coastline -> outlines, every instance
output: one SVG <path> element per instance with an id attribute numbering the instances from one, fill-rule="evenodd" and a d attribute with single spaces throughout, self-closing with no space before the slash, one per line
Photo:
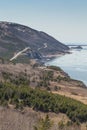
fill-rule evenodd
<path id="1" fill-rule="evenodd" d="M 47 65 L 47 61 L 48 62 L 55 60 L 57 58 L 59 58 L 63 56 L 68 54 L 72 54 L 73 52 L 71 50 L 67 53 L 63 53 L 52 55 L 51 55 L 46 56 L 46 58 L 44 62 L 44 65 L 47 66 L 52 66 L 48 63 Z M 71 79 L 82 82 L 87 88 L 87 83 L 86 85 L 85 81 L 82 80 L 77 78 L 77 79 L 71 76 L 70 75 L 69 73 L 62 69 L 64 68 L 61 68 L 61 65 L 60 67 L 65 73 L 69 75 Z M 60 66 L 52 65 L 53 66 L 59 67 Z"/>
<path id="2" fill-rule="evenodd" d="M 71 54 L 72 52 L 70 50 L 69 52 L 63 53 L 50 54 L 45 56 L 44 55 L 41 61 L 44 65 L 47 61 L 53 60 L 62 56 L 66 55 L 67 54 Z"/>

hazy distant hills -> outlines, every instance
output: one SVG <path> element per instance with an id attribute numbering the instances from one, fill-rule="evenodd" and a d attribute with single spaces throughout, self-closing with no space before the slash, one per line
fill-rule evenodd
<path id="1" fill-rule="evenodd" d="M 52 54 L 64 53 L 68 51 L 69 48 L 65 45 L 61 43 L 55 39 L 51 36 L 43 32 L 35 30 L 29 27 L 22 25 L 13 23 L 5 22 L 0 22 L 0 57 L 6 58 L 9 59 L 13 57 L 14 55 L 15 54 L 24 49 L 27 47 L 31 48 L 29 49 L 31 50 L 27 50 L 26 55 L 32 58 L 40 58 L 44 56 L 46 56 Z"/>

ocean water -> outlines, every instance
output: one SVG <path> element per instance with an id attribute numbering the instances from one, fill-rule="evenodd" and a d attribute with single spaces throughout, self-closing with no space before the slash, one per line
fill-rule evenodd
<path id="1" fill-rule="evenodd" d="M 70 75 L 70 77 L 75 79 L 83 81 L 87 86 L 87 46 L 83 46 L 83 49 L 82 50 L 76 49 L 78 50 L 74 50 L 70 51 L 72 52 L 71 54 L 67 54 L 54 59 L 47 62 L 46 65 L 52 65 L 61 67 L 62 69 Z"/>

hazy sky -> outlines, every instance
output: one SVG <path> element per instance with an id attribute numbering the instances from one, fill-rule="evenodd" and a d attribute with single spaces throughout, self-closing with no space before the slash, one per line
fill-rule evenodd
<path id="1" fill-rule="evenodd" d="M 66 42 L 87 43 L 87 0 L 0 0 L 0 21 L 9 21 L 23 24 L 38 30 L 44 31 L 48 33 L 57 39 L 62 42 Z"/>

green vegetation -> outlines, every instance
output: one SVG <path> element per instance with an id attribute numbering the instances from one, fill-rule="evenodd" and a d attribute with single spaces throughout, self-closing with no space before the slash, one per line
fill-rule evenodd
<path id="1" fill-rule="evenodd" d="M 61 71 L 63 70 L 59 67 L 55 66 L 47 66 L 47 68 L 57 71 Z"/>
<path id="2" fill-rule="evenodd" d="M 25 69 L 25 73 L 21 72 L 21 74 L 20 72 L 18 76 L 14 76 L 12 73 L 4 72 L 3 70 L 2 75 L 3 77 L 5 82 L 9 82 L 10 84 L 10 82 L 15 85 L 17 86 L 22 85 L 29 85 L 30 83 L 29 76 L 27 79 L 27 74 Z"/>
<path id="3" fill-rule="evenodd" d="M 61 96 L 57 94 L 53 94 L 46 91 L 44 91 L 37 89 L 33 89 L 24 85 L 20 86 L 16 86 L 11 84 L 12 83 L 0 83 L 0 104 L 6 106 L 4 105 L 12 104 L 16 106 L 16 108 L 18 108 L 22 109 L 22 108 L 27 106 L 32 108 L 37 111 L 39 110 L 45 112 L 52 112 L 59 113 L 59 112 L 67 114 L 67 115 L 72 121 L 77 122 L 75 121 L 86 122 L 87 120 L 87 105 L 85 105 L 82 103 L 73 99 L 63 96 Z"/>
<path id="4" fill-rule="evenodd" d="M 48 115 L 46 115 L 45 119 L 41 118 L 38 123 L 37 126 L 34 126 L 34 130 L 48 130 L 52 127 L 53 123 L 50 119 Z"/>
<path id="5" fill-rule="evenodd" d="M 57 91 L 61 89 L 62 88 L 58 86 L 54 86 L 54 91 Z"/>
<path id="6" fill-rule="evenodd" d="M 55 80 L 55 81 L 59 82 L 63 81 L 67 81 L 67 82 L 71 81 L 70 77 L 67 76 L 63 77 L 59 75 Z"/>
<path id="7" fill-rule="evenodd" d="M 81 130 L 81 127 L 79 122 L 75 122 L 69 121 L 66 122 L 62 120 L 58 122 L 58 130 L 74 130 L 72 129 L 77 130 Z"/>
<path id="8" fill-rule="evenodd" d="M 43 87 L 47 89 L 48 90 L 50 90 L 50 86 L 49 88 L 50 84 L 50 81 L 53 81 L 53 75 L 54 75 L 53 71 L 49 70 L 48 71 L 44 71 L 41 77 L 40 76 L 40 81 L 38 82 L 37 87 Z"/>
<path id="9" fill-rule="evenodd" d="M 54 74 L 53 71 L 49 70 L 45 70 L 42 75 L 41 79 L 45 81 L 50 81 L 51 80 L 52 82 Z"/>
<path id="10" fill-rule="evenodd" d="M 34 130 L 47 130 L 54 129 L 55 128 L 55 124 L 53 120 L 52 121 L 48 115 L 47 114 L 45 118 L 40 118 L 37 123 L 34 127 Z M 67 121 L 67 122 L 63 119 L 59 121 L 57 125 L 56 123 L 56 126 L 57 130 L 74 130 L 72 129 L 77 130 L 81 130 L 81 126 L 79 122 L 77 122 Z"/>
<path id="11" fill-rule="evenodd" d="M 61 120 L 58 124 L 59 130 L 63 130 L 63 129 L 65 126 L 64 122 Z"/>

